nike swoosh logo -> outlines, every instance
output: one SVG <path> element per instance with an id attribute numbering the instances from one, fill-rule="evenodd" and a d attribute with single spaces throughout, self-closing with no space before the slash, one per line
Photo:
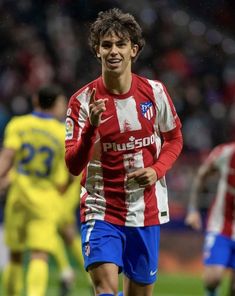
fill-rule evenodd
<path id="1" fill-rule="evenodd" d="M 150 276 L 154 276 L 157 272 L 157 269 L 154 271 L 151 270 L 150 272 Z"/>
<path id="2" fill-rule="evenodd" d="M 114 115 L 112 115 L 108 117 L 103 120 L 100 121 L 100 124 L 102 124 L 106 122 L 111 119 Z"/>

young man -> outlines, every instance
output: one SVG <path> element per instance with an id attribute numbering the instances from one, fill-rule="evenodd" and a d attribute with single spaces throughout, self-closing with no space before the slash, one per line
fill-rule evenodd
<path id="1" fill-rule="evenodd" d="M 41 296 L 45 294 L 47 285 L 48 271 L 48 263 L 47 265 L 48 254 L 52 254 L 57 250 L 61 243 L 58 233 L 58 222 L 60 218 L 61 208 L 59 199 L 67 184 L 68 174 L 63 160 L 64 156 L 64 125 L 56 119 L 65 113 L 66 103 L 65 97 L 61 89 L 54 85 L 41 88 L 35 98 L 35 109 L 33 113 L 28 115 L 14 117 L 7 125 L 4 138 L 3 148 L 0 154 L 0 188 L 6 187 L 6 178 L 11 170 L 14 174 L 14 178 L 8 193 L 4 217 L 4 227 L 6 243 L 10 250 L 10 261 L 4 273 L 3 279 L 6 296 L 17 296 L 21 295 L 23 284 L 23 279 L 22 256 L 26 248 L 30 251 L 30 258 L 26 280 L 26 287 L 27 295 Z"/>
<path id="2" fill-rule="evenodd" d="M 163 83 L 134 75 L 131 70 L 132 63 L 137 57 L 144 45 L 141 28 L 132 15 L 123 12 L 118 9 L 112 9 L 105 12 L 100 12 L 96 21 L 91 25 L 90 36 L 90 44 L 95 56 L 101 61 L 102 75 L 76 92 L 71 98 L 67 111 L 66 162 L 71 173 L 78 176 L 83 170 L 81 197 L 81 229 L 83 253 L 85 262 L 85 267 L 89 272 L 94 285 L 96 295 L 117 295 L 118 285 L 118 273 L 124 271 L 124 295 L 151 296 L 156 278 L 157 270 L 159 235 L 159 224 L 169 221 L 169 213 L 167 199 L 167 191 L 164 175 L 178 157 L 182 147 L 181 125 L 172 102 Z"/>
<path id="3" fill-rule="evenodd" d="M 235 198 L 235 143 L 230 143 L 217 146 L 212 151 L 200 167 L 193 183 L 190 198 L 189 207 L 189 211 L 186 217 L 186 224 L 197 230 L 201 230 L 202 224 L 200 213 L 198 209 L 198 203 L 200 195 L 208 179 L 208 177 L 216 172 L 219 173 L 219 179 L 217 191 L 215 198 L 211 206 L 208 217 L 206 231 L 207 231 L 204 246 L 204 283 L 207 296 L 213 296 L 217 295 L 218 289 L 226 269 L 231 267 L 233 270 L 232 282 L 230 296 L 235 295 L 235 227 L 234 229 L 235 221 L 234 214 Z"/>

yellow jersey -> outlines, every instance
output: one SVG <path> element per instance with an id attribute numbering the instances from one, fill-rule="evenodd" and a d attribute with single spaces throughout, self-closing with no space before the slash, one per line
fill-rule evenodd
<path id="1" fill-rule="evenodd" d="M 36 112 L 26 115 L 13 117 L 6 127 L 3 146 L 6 148 L 10 148 L 16 150 L 16 155 L 14 167 L 15 171 L 14 185 L 18 187 L 26 203 L 34 200 L 45 199 L 45 194 L 49 203 L 50 195 L 58 195 L 57 187 L 65 185 L 68 179 L 68 174 L 64 160 L 64 139 L 65 133 L 64 124 L 53 118 L 43 113 Z"/>

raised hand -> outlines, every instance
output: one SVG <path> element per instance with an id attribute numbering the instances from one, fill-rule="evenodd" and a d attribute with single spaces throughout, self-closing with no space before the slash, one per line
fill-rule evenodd
<path id="1" fill-rule="evenodd" d="M 195 210 L 193 211 L 189 211 L 189 212 L 186 217 L 185 220 L 185 224 L 192 227 L 193 229 L 197 230 L 201 230 L 202 228 L 202 221 L 201 216 L 199 212 L 200 211 Z"/>
<path id="2" fill-rule="evenodd" d="M 96 89 L 94 88 L 93 88 L 91 93 L 89 105 L 89 118 L 91 125 L 99 127 L 101 120 L 101 116 L 104 111 L 106 111 L 106 107 L 105 104 L 108 99 L 107 98 L 103 99 L 98 99 L 97 101 L 95 97 L 96 93 Z"/>

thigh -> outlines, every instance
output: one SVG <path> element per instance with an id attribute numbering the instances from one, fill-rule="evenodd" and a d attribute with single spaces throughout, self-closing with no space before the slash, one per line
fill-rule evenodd
<path id="1" fill-rule="evenodd" d="M 116 226 L 106 222 L 97 220 L 93 220 L 82 224 L 81 228 L 82 250 L 85 264 L 85 268 L 88 269 L 92 265 L 98 263 L 112 263 L 118 266 L 118 267 L 121 272 L 123 265 L 123 259 L 122 261 L 123 253 L 123 247 L 125 238 L 121 231 Z"/>
<path id="2" fill-rule="evenodd" d="M 92 280 L 95 290 L 96 294 L 99 295 L 105 293 L 109 293 L 113 295 L 117 295 L 118 289 L 118 282 L 119 284 L 118 278 L 118 274 L 119 268 L 116 264 L 110 263 L 97 263 L 92 265 L 90 265 L 88 270 Z"/>
<path id="3" fill-rule="evenodd" d="M 53 253 L 54 249 L 56 248 L 58 236 L 57 224 L 49 219 L 50 220 L 44 219 L 30 219 L 27 224 L 26 228 L 27 231 L 26 240 L 25 244 L 27 249 L 34 250 L 38 250 L 43 251 L 47 253 Z"/>
<path id="4" fill-rule="evenodd" d="M 124 295 L 127 296 L 152 296 L 153 294 L 153 292 L 154 284 L 143 284 L 134 282 L 124 275 L 123 278 L 123 285 Z"/>
<path id="5" fill-rule="evenodd" d="M 160 236 L 160 226 L 156 225 L 157 226 L 137 227 L 138 228 L 130 227 L 126 227 L 125 230 L 126 238 L 126 242 L 123 259 L 124 265 L 123 271 L 126 276 L 131 280 L 136 283 L 141 284 L 145 286 L 153 284 L 156 280 L 157 275 L 158 263 L 159 242 Z"/>
<path id="6" fill-rule="evenodd" d="M 4 238 L 7 246 L 13 251 L 19 252 L 23 251 L 25 245 L 26 233 L 25 228 L 26 216 L 26 212 L 18 197 L 17 192 L 11 191 L 12 195 L 11 193 L 7 198 L 7 201 L 4 212 Z"/>

